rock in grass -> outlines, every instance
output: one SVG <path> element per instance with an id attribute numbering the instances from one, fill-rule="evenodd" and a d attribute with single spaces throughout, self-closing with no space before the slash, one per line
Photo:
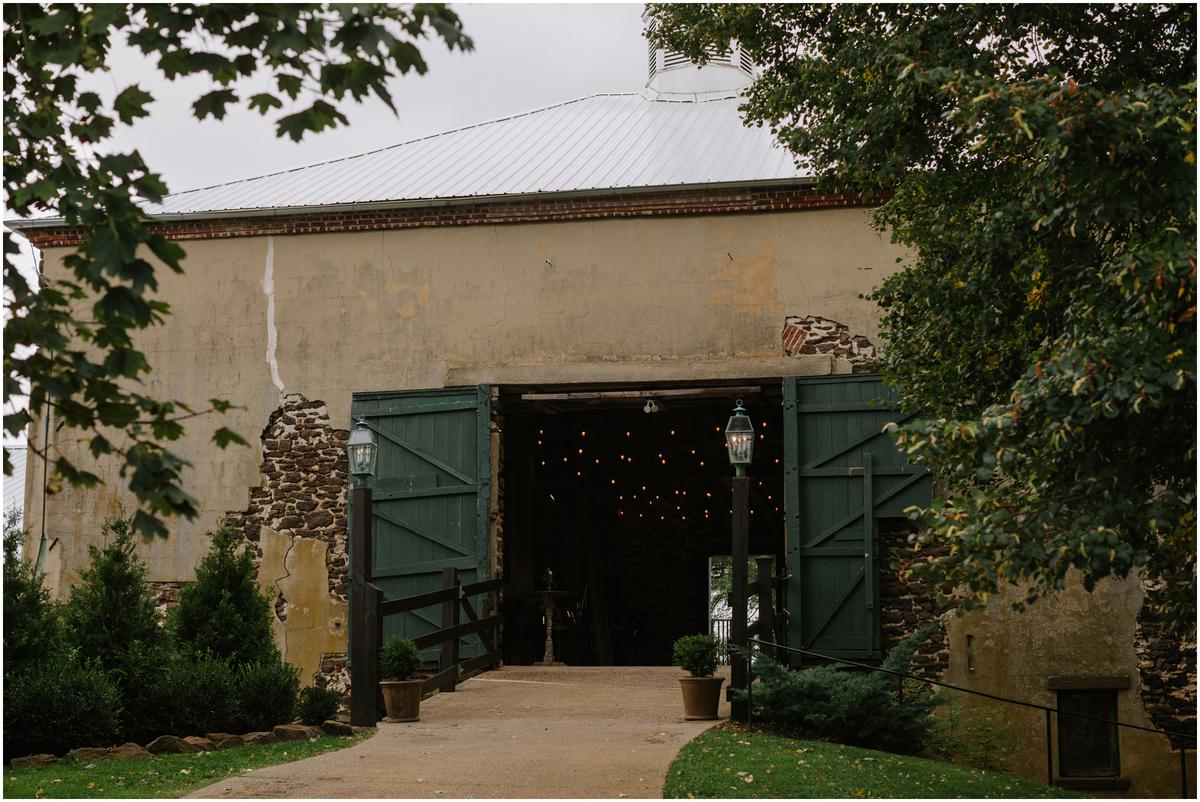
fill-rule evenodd
<path id="1" fill-rule="evenodd" d="M 276 741 L 275 735 L 271 732 L 260 731 L 248 733 L 242 736 L 243 743 L 247 745 L 268 744 Z"/>
<path id="2" fill-rule="evenodd" d="M 154 754 L 181 753 L 193 753 L 202 751 L 201 747 L 193 744 L 187 740 L 173 735 L 162 735 L 150 742 L 146 747 L 148 751 Z"/>
<path id="3" fill-rule="evenodd" d="M 300 740 L 311 740 L 320 737 L 321 731 L 316 727 L 300 724 L 283 724 L 273 727 L 273 733 L 277 740 L 283 741 Z"/>
<path id="4" fill-rule="evenodd" d="M 132 742 L 128 742 L 120 746 L 112 747 L 108 750 L 108 756 L 112 758 L 132 758 L 149 757 L 151 754 L 148 750 L 137 744 Z"/>
<path id="5" fill-rule="evenodd" d="M 347 723 L 335 720 L 326 720 L 321 726 L 322 730 L 329 735 L 342 736 L 349 736 L 354 734 L 353 728 Z"/>
<path id="6" fill-rule="evenodd" d="M 69 751 L 66 756 L 77 762 L 82 763 L 88 763 L 111 758 L 110 750 L 105 747 L 82 747 Z"/>
<path id="7" fill-rule="evenodd" d="M 11 768 L 27 768 L 48 765 L 57 762 L 56 755 L 45 753 L 39 753 L 22 757 L 12 759 L 11 764 Z"/>
<path id="8" fill-rule="evenodd" d="M 204 737 L 211 741 L 214 745 L 227 738 L 240 738 L 240 736 L 231 733 L 217 732 L 212 733 L 206 733 Z"/>
<path id="9" fill-rule="evenodd" d="M 213 749 L 214 745 L 212 741 L 206 738 L 199 736 L 187 736 L 182 740 L 196 747 L 196 751 L 209 751 Z"/>
<path id="10" fill-rule="evenodd" d="M 236 735 L 229 735 L 213 742 L 215 750 L 221 750 L 243 746 L 244 742 L 242 736 Z"/>

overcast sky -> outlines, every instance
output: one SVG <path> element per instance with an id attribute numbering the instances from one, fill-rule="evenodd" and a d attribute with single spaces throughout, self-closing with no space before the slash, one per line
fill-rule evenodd
<path id="1" fill-rule="evenodd" d="M 126 48 L 111 59 L 111 82 L 117 89 L 135 81 L 156 97 L 151 116 L 116 131 L 113 144 L 122 149 L 137 147 L 148 165 L 163 175 L 172 191 L 190 189 L 366 151 L 465 125 L 599 92 L 639 91 L 646 81 L 647 45 L 641 34 L 641 4 L 454 4 L 466 32 L 475 42 L 474 52 L 450 52 L 439 42 L 420 45 L 430 67 L 425 76 L 410 74 L 389 85 L 399 111 L 398 117 L 376 99 L 342 105 L 351 125 L 307 137 L 299 144 L 275 138 L 270 119 L 246 110 L 232 111 L 223 121 L 196 121 L 189 104 L 205 90 L 205 83 L 155 81 L 142 56 Z"/>
<path id="2" fill-rule="evenodd" d="M 162 175 L 173 193 L 363 152 L 466 125 L 600 92 L 638 92 L 646 82 L 647 45 L 641 34 L 643 4 L 453 4 L 476 48 L 470 53 L 450 52 L 437 41 L 419 45 L 430 69 L 423 77 L 411 73 L 389 85 L 399 116 L 375 99 L 341 105 L 351 124 L 317 135 L 307 135 L 300 144 L 275 137 L 271 118 L 235 108 L 222 120 L 196 121 L 190 104 L 209 87 L 198 79 L 170 82 L 160 77 L 151 61 L 127 46 L 113 50 L 108 71 L 95 87 L 108 97 L 134 82 L 156 97 L 149 117 L 115 129 L 110 145 L 113 150 L 139 150 L 148 166 Z M 35 259 L 27 247 L 22 262 L 32 271 Z"/>

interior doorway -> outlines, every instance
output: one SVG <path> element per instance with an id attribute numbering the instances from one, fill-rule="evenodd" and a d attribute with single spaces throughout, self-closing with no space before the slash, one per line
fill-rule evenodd
<path id="1" fill-rule="evenodd" d="M 711 557 L 730 553 L 732 471 L 726 455 L 723 430 L 737 399 L 743 399 L 756 430 L 751 486 L 750 553 L 775 556 L 782 565 L 784 547 L 781 389 L 777 383 L 717 386 L 559 388 L 505 388 L 501 395 L 503 536 L 499 549 L 504 586 L 504 660 L 510 664 L 531 664 L 545 657 L 545 590 L 552 585 L 554 659 L 573 665 L 667 665 L 675 638 L 709 631 L 711 606 L 708 577 Z"/>

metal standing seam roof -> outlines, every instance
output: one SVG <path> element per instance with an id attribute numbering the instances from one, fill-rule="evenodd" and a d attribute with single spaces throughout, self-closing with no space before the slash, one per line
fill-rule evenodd
<path id="1" fill-rule="evenodd" d="M 744 126 L 737 97 L 700 100 L 653 100 L 639 93 L 594 95 L 393 145 L 366 153 L 170 195 L 146 210 L 153 216 L 210 216 L 363 204 L 399 204 L 569 192 L 608 191 L 803 179 L 811 175 L 796 166 L 790 153 L 776 143 L 767 129 Z M 24 221 L 34 225 L 51 223 L 51 218 Z"/>

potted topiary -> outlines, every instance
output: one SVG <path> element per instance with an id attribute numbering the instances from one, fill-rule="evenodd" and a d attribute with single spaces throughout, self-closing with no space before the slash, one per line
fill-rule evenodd
<path id="1" fill-rule="evenodd" d="M 421 666 L 420 652 L 412 640 L 394 635 L 385 644 L 379 654 L 380 684 L 386 708 L 388 722 L 411 722 L 419 720 L 420 703 L 422 699 L 424 680 L 416 676 Z"/>
<path id="2" fill-rule="evenodd" d="M 689 677 L 680 678 L 686 720 L 709 720 L 718 718 L 721 688 L 725 679 L 713 676 L 717 666 L 718 642 L 710 635 L 692 635 L 682 637 L 675 641 L 673 648 L 673 664 L 690 673 Z"/>

